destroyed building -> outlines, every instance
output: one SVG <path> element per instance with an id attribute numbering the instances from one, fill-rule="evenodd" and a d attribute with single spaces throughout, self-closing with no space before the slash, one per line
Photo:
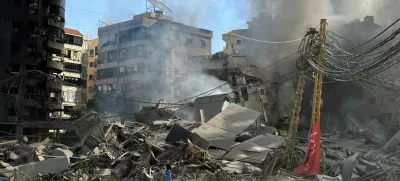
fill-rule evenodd
<path id="1" fill-rule="evenodd" d="M 99 37 L 97 71 L 96 89 L 99 93 L 95 95 L 101 99 L 102 94 L 108 94 L 119 95 L 131 99 L 153 100 L 155 102 L 161 99 L 168 99 L 172 93 L 170 85 L 175 78 L 179 76 L 183 71 L 180 66 L 187 56 L 206 55 L 211 55 L 211 39 L 213 35 L 212 31 L 207 30 L 181 24 L 173 21 L 170 16 L 164 15 L 163 11 L 155 11 L 133 16 L 132 20 L 127 21 L 102 27 L 98 31 Z M 130 105 L 130 111 L 137 111 L 138 105 L 131 102 L 126 102 L 117 105 Z"/>
<path id="2" fill-rule="evenodd" d="M 1 104 L 0 109 L 0 129 L 5 133 L 20 135 L 29 135 L 42 133 L 46 133 L 50 129 L 63 129 L 68 127 L 66 123 L 50 117 L 52 114 L 58 112 L 62 109 L 62 84 L 59 75 L 64 71 L 64 63 L 59 59 L 55 58 L 55 55 L 61 56 L 63 52 L 65 35 L 64 31 L 65 19 L 65 0 L 46 0 L 44 1 L 5 1 L 1 3 L 2 20 L 0 24 L 1 29 L 0 42 L 1 46 L 0 50 L 2 54 L 0 72 L 0 76 L 2 80 L 0 84 L 1 90 L 0 100 Z"/>

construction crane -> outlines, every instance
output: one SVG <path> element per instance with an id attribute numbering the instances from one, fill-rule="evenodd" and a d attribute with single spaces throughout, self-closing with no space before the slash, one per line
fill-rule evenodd
<path id="1" fill-rule="evenodd" d="M 305 67 L 300 72 L 298 79 L 296 90 L 296 94 L 292 111 L 292 115 L 289 128 L 286 142 L 285 159 L 289 168 L 293 168 L 295 163 L 296 163 L 293 156 L 295 143 L 295 137 L 296 139 L 299 117 L 301 109 L 302 97 L 303 97 L 305 81 Z M 311 125 L 320 120 L 320 112 L 322 100 L 322 74 L 318 72 L 315 75 L 314 83 L 314 87 L 312 107 L 312 112 Z M 322 65 L 324 57 L 324 54 L 321 47 L 325 44 L 326 38 L 326 19 L 322 19 L 320 25 L 320 30 L 319 37 L 321 44 L 318 56 L 317 63 Z M 318 34 L 318 33 L 314 28 L 310 28 L 306 35 L 307 39 L 305 44 L 304 51 L 308 53 L 305 54 L 310 54 L 313 48 L 312 43 L 313 39 L 311 38 Z M 309 58 L 301 56 L 300 59 L 304 59 Z"/>

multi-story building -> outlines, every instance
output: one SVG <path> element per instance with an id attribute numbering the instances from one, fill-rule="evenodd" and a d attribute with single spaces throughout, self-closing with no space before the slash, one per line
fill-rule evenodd
<path id="1" fill-rule="evenodd" d="M 62 57 L 64 64 L 64 69 L 62 74 L 63 80 L 62 92 L 63 96 L 63 107 L 64 111 L 62 115 L 63 118 L 69 118 L 70 116 L 68 112 L 86 107 L 87 99 L 86 84 L 87 82 L 86 77 L 88 58 L 86 53 L 88 48 L 88 36 L 82 34 L 77 30 L 65 28 L 65 35 L 64 54 Z"/>
<path id="2" fill-rule="evenodd" d="M 97 38 L 95 39 L 89 40 L 88 44 L 89 54 L 88 52 L 89 58 L 88 57 L 89 64 L 87 70 L 88 77 L 87 78 L 87 97 L 88 101 L 94 99 L 95 92 L 96 88 L 96 77 L 97 69 L 98 51 L 98 47 L 99 39 Z"/>
<path id="3" fill-rule="evenodd" d="M 171 94 L 171 84 L 173 80 L 181 74 L 181 65 L 189 57 L 199 55 L 211 55 L 211 40 L 213 35 L 212 31 L 189 26 L 172 21 L 170 17 L 165 15 L 160 11 L 150 12 L 134 16 L 132 20 L 99 28 L 98 32 L 99 38 L 99 46 L 98 44 L 99 58 L 97 64 L 97 70 L 96 91 L 101 91 L 96 95 L 107 94 L 116 94 L 127 98 L 139 100 L 149 100 L 156 101 L 163 99 L 167 100 Z M 136 105 L 128 106 L 132 110 L 136 110 Z M 103 99 L 110 100 L 109 96 Z"/>
<path id="4" fill-rule="evenodd" d="M 247 29 L 236 29 L 238 30 L 233 30 L 230 32 L 222 35 L 222 39 L 226 42 L 226 45 L 223 51 L 225 53 L 231 55 L 233 54 L 246 55 L 248 51 L 248 49 L 245 44 L 246 39 L 242 38 L 241 36 L 246 36 Z M 239 37 L 236 35 L 240 35 Z"/>
<path id="5" fill-rule="evenodd" d="M 0 85 L 1 89 L 0 96 L 0 129 L 12 134 L 23 135 L 31 135 L 46 132 L 50 129 L 65 129 L 69 127 L 66 122 L 61 121 L 57 118 L 50 116 L 62 109 L 62 85 L 58 75 L 62 73 L 64 67 L 63 62 L 59 59 L 55 58 L 56 55 L 60 56 L 64 48 L 65 0 L 31 0 L 27 1 L 17 0 L 0 1 L 0 50 L 2 57 L 0 60 Z"/>

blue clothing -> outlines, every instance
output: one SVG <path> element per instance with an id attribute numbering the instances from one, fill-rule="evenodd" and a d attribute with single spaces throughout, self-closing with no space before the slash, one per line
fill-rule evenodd
<path id="1" fill-rule="evenodd" d="M 172 171 L 171 170 L 167 170 L 165 173 L 164 181 L 172 181 Z"/>

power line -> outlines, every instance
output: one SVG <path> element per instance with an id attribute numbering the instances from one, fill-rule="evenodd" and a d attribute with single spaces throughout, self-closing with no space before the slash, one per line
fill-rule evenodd
<path id="1" fill-rule="evenodd" d="M 374 40 L 385 32 L 392 27 L 397 23 L 400 21 L 400 18 L 398 19 L 391 24 L 391 25 L 386 28 L 381 32 L 366 42 L 357 46 L 347 49 L 346 50 L 346 51 L 355 49 L 356 48 L 363 46 L 369 43 Z"/>
<path id="2" fill-rule="evenodd" d="M 258 42 L 274 44 L 282 44 L 295 42 L 303 40 L 306 37 L 299 38 L 299 39 L 284 41 L 280 42 L 268 41 L 255 39 L 240 35 L 233 33 L 227 33 L 230 34 L 240 37 L 244 39 L 250 40 Z M 159 0 L 161 1 L 179 11 L 180 11 L 185 14 L 203 23 L 216 29 L 225 33 L 225 32 L 229 32 L 227 31 L 222 29 L 215 26 L 200 19 L 194 16 L 189 13 L 186 12 L 175 6 L 174 6 L 167 2 L 163 0 Z"/>

